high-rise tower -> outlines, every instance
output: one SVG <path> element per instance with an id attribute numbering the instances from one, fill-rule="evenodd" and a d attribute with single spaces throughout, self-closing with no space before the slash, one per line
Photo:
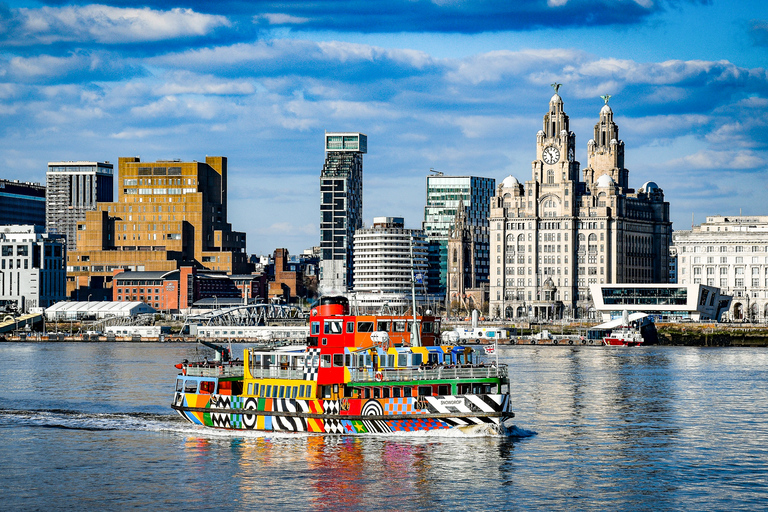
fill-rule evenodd
<path id="1" fill-rule="evenodd" d="M 97 203 L 113 201 L 113 165 L 108 162 L 76 161 L 72 162 L 48 162 L 46 200 L 46 226 L 49 233 L 64 234 L 66 238 L 68 250 L 74 250 L 77 245 L 76 233 L 77 229 L 77 223 L 84 220 L 86 212 L 97 210 Z"/>
<path id="2" fill-rule="evenodd" d="M 342 293 L 351 289 L 353 282 L 353 241 L 355 231 L 362 226 L 362 188 L 363 156 L 367 151 L 367 135 L 360 133 L 338 132 L 325 132 L 325 148 L 326 156 L 320 179 L 321 199 L 320 211 L 321 215 L 321 238 L 320 293 Z"/>

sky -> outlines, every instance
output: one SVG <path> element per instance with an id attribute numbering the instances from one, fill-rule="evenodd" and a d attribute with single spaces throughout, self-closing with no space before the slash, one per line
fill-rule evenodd
<path id="1" fill-rule="evenodd" d="M 205 155 L 228 157 L 228 218 L 234 230 L 247 232 L 247 252 L 266 255 L 283 246 L 294 254 L 319 243 L 319 176 L 324 160 L 323 131 L 353 131 L 368 134 L 368 152 L 364 158 L 364 221 L 369 226 L 374 216 L 403 216 L 407 227 L 420 228 L 424 213 L 426 177 L 431 169 L 447 174 L 530 180 L 538 132 L 556 81 L 576 138 L 577 160 L 586 168 L 586 147 L 607 93 L 624 146 L 631 188 L 652 180 L 664 190 L 675 229 L 688 229 L 709 215 L 768 215 L 768 2 L 761 0 L 313 0 L 295 2 L 226 0 L 181 2 L 116 0 L 93 3 L 50 0 L 0 3 L 0 178 L 44 182 L 48 161 L 87 160 L 116 162 L 120 156 L 139 156 L 144 161 L 171 159 L 204 161 Z"/>

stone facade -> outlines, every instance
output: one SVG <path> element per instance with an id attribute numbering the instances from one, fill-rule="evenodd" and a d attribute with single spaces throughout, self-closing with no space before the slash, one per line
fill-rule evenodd
<path id="1" fill-rule="evenodd" d="M 699 284 L 719 287 L 722 293 L 732 295 L 733 300 L 724 320 L 764 322 L 768 321 L 768 216 L 708 216 L 705 222 L 689 230 L 673 232 L 673 248 L 677 255 L 678 284 Z"/>
<path id="2" fill-rule="evenodd" d="M 536 134 L 536 158 L 532 163 L 532 177 L 522 185 L 513 175 L 504 179 L 491 202 L 490 217 L 491 272 L 490 281 L 490 315 L 508 318 L 539 318 L 584 317 L 593 312 L 588 285 L 602 283 L 668 283 L 671 224 L 669 218 L 669 203 L 664 201 L 663 191 L 653 182 L 647 182 L 637 191 L 628 187 L 628 170 L 624 168 L 624 144 L 618 137 L 618 128 L 606 100 L 594 129 L 594 138 L 587 143 L 588 166 L 583 171 L 583 181 L 579 179 L 580 163 L 575 160 L 576 142 L 555 83 L 556 91 L 543 118 L 543 129 Z"/>

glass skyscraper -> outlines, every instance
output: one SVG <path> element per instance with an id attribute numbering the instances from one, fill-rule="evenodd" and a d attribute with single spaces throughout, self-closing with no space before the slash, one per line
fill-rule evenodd
<path id="1" fill-rule="evenodd" d="M 488 282 L 489 274 L 489 244 L 488 231 L 489 203 L 495 192 L 495 179 L 471 176 L 447 176 L 439 174 L 427 177 L 427 196 L 424 216 L 423 229 L 429 244 L 429 286 L 428 293 L 432 295 L 444 295 L 446 291 L 447 265 L 447 245 L 459 205 L 461 200 L 466 210 L 467 225 L 475 228 L 475 241 L 477 249 L 475 265 L 476 271 L 476 283 Z"/>
<path id="2" fill-rule="evenodd" d="M 326 158 L 320 177 L 321 200 L 320 208 L 321 218 L 320 230 L 321 236 L 320 293 L 345 293 L 353 287 L 353 243 L 355 231 L 362 227 L 362 186 L 363 156 L 367 151 L 367 136 L 361 133 L 337 132 L 325 132 L 325 146 Z"/>

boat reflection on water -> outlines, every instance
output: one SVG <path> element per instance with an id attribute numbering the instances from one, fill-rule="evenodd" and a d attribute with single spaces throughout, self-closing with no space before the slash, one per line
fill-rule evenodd
<path id="1" fill-rule="evenodd" d="M 195 459 L 191 467 L 215 466 L 217 470 L 232 471 L 231 477 L 240 484 L 240 496 L 229 496 L 232 501 L 256 504 L 262 500 L 273 505 L 277 503 L 299 509 L 326 510 L 344 510 L 422 508 L 433 510 L 437 503 L 446 507 L 459 506 L 459 496 L 446 495 L 440 490 L 460 481 L 471 482 L 479 464 L 486 475 L 490 472 L 497 473 L 496 477 L 503 480 L 501 473 L 509 464 L 514 452 L 513 444 L 520 439 L 500 436 L 457 437 L 413 436 L 394 439 L 389 436 L 323 436 L 291 434 L 277 437 L 188 437 L 184 444 L 187 457 Z M 462 500 L 475 499 L 463 495 Z"/>

